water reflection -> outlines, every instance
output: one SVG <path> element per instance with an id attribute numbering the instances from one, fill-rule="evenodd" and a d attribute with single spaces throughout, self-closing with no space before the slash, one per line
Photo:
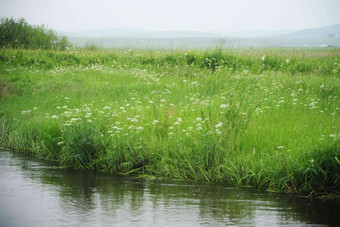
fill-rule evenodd
<path id="1" fill-rule="evenodd" d="M 13 157 L 13 154 L 2 151 L 0 155 L 0 179 L 2 183 L 0 187 L 0 226 L 31 226 L 38 223 L 59 226 L 130 226 L 134 225 L 141 226 L 223 226 L 228 225 L 257 226 L 277 226 L 291 224 L 304 226 L 309 225 L 340 225 L 336 214 L 340 207 L 339 202 L 329 202 L 313 201 L 281 194 L 261 192 L 254 190 L 236 189 L 218 185 L 211 185 L 135 178 L 83 171 L 76 171 L 54 168 L 45 164 L 26 157 L 20 156 Z M 37 212 L 31 211 L 30 207 L 37 207 Z M 20 203 L 21 209 L 12 206 L 18 206 Z"/>

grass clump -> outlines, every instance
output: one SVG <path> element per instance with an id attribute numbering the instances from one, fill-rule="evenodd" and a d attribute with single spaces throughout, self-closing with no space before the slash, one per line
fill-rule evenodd
<path id="1" fill-rule="evenodd" d="M 147 174 L 161 177 L 223 183 L 230 185 L 249 186 L 280 191 L 311 194 L 323 194 L 338 193 L 340 188 L 339 175 L 340 171 L 339 132 L 339 87 L 340 53 L 338 49 L 322 50 L 272 50 L 262 49 L 256 50 L 166 51 L 128 50 L 100 51 L 31 51 L 4 49 L 0 51 L 0 82 L 11 89 L 1 91 L 1 144 L 56 161 L 62 165 L 123 174 Z"/>

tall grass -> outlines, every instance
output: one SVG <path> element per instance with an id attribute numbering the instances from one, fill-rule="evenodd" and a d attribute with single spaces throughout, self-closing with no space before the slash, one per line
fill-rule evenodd
<path id="1" fill-rule="evenodd" d="M 56 161 L 65 166 L 124 174 L 146 174 L 160 177 L 224 183 L 229 185 L 248 186 L 281 191 L 317 194 L 339 192 L 340 187 L 339 114 L 339 87 L 340 53 L 338 49 L 322 50 L 255 50 L 167 51 L 125 50 L 84 52 L 30 51 L 3 49 L 0 53 L 0 83 L 7 88 L 1 91 L 1 144 L 51 160 Z"/>

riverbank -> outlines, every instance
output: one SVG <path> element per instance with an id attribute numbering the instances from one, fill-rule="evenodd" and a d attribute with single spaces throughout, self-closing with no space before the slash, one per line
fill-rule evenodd
<path id="1" fill-rule="evenodd" d="M 22 152 L 28 152 L 42 158 L 56 162 L 63 166 L 126 174 L 144 174 L 167 178 L 222 183 L 235 186 L 252 186 L 263 189 L 313 195 L 338 194 L 340 189 L 339 113 L 340 63 L 340 49 L 273 49 L 192 51 L 164 50 L 153 51 L 143 50 L 124 50 L 89 52 L 79 51 L 32 51 L 0 49 L 1 117 L 1 146 L 14 148 Z"/>

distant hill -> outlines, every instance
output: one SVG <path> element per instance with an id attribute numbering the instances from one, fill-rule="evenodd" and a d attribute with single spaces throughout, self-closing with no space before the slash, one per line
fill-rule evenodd
<path id="1" fill-rule="evenodd" d="M 337 37 L 335 38 L 340 38 L 340 24 L 334 24 L 336 25 L 332 25 L 318 28 L 308 29 L 301 30 L 290 33 L 286 35 L 284 35 L 284 37 L 291 38 L 332 38 Z"/>
<path id="2" fill-rule="evenodd" d="M 239 38 L 248 38 L 271 37 L 275 37 L 286 34 L 290 33 L 292 31 L 274 31 L 258 30 L 238 32 L 211 31 L 207 32 L 201 31 L 187 31 L 183 30 L 163 31 L 156 31 L 144 30 L 130 29 L 113 28 L 109 29 L 105 29 L 85 31 L 71 32 L 60 32 L 68 37 L 75 38 L 199 38 L 218 38 L 222 37 Z"/>
<path id="3" fill-rule="evenodd" d="M 280 31 L 260 30 L 237 32 L 211 31 L 207 32 L 201 31 L 156 31 L 137 29 L 130 29 L 114 28 L 94 30 L 87 31 L 69 32 L 60 32 L 64 35 L 75 38 L 199 38 L 197 37 L 206 38 L 219 38 L 223 37 L 236 38 L 272 38 L 276 37 L 287 38 L 340 38 L 340 24 L 336 24 L 334 25 L 317 28 L 294 31 L 284 30 Z"/>
<path id="4" fill-rule="evenodd" d="M 60 32 L 69 37 L 93 38 L 150 38 L 177 38 L 182 37 L 180 38 L 191 37 L 216 37 L 217 35 L 213 33 L 197 31 L 154 31 L 146 30 L 128 29 L 113 28 L 109 29 L 104 29 L 88 31 L 78 32 Z"/>

